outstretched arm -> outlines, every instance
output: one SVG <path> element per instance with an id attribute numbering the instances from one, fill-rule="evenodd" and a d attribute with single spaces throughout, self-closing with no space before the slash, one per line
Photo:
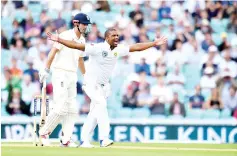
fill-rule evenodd
<path id="1" fill-rule="evenodd" d="M 85 51 L 85 44 L 81 44 L 73 41 L 65 40 L 59 37 L 60 36 L 56 33 L 57 34 L 53 34 L 49 32 L 47 34 L 49 40 L 51 40 L 62 44 L 68 47 L 73 49 L 77 49 L 83 51 Z"/>
<path id="2" fill-rule="evenodd" d="M 140 43 L 134 44 L 129 47 L 129 52 L 133 52 L 142 51 L 152 47 L 161 45 L 166 43 L 167 42 L 167 38 L 165 37 L 160 37 L 162 38 L 154 39 L 156 40 L 152 42 Z"/>

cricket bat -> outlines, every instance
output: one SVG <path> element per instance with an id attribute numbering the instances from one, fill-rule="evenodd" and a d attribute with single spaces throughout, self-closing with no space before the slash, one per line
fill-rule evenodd
<path id="1" fill-rule="evenodd" d="M 41 108 L 41 114 L 40 123 L 39 125 L 41 129 L 44 125 L 46 120 L 46 80 L 44 80 L 42 90 L 41 96 L 42 102 L 40 108 L 41 106 L 40 110 Z M 41 145 L 42 145 L 41 138 L 39 135 L 39 140 Z"/>

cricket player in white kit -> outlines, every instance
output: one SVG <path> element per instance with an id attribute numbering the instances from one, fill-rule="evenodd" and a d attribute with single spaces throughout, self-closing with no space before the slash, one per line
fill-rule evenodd
<path id="1" fill-rule="evenodd" d="M 149 48 L 154 46 L 158 46 L 166 43 L 167 39 L 164 37 L 159 38 L 152 42 L 143 43 L 139 43 L 129 46 L 119 44 L 119 38 L 118 31 L 113 28 L 109 28 L 105 33 L 105 42 L 96 44 L 82 44 L 71 41 L 66 40 L 57 35 L 58 34 L 54 35 L 50 33 L 47 33 L 49 39 L 60 43 L 66 46 L 71 48 L 80 50 L 85 52 L 89 57 L 89 61 L 84 78 L 84 90 L 91 100 L 90 109 L 87 119 L 84 124 L 82 129 L 81 138 L 81 147 L 93 147 L 89 141 L 91 132 L 92 132 L 98 123 L 100 144 L 102 148 L 113 144 L 113 141 L 109 139 L 110 126 L 107 108 L 106 98 L 109 96 L 110 88 L 109 80 L 112 74 L 112 72 L 119 57 L 127 55 L 131 52 L 135 52 L 142 51 Z"/>
<path id="2" fill-rule="evenodd" d="M 63 134 L 61 142 L 61 146 L 66 147 L 79 147 L 71 139 L 74 128 L 75 121 L 78 116 L 78 110 L 76 101 L 77 89 L 76 91 L 77 77 L 77 68 L 79 67 L 83 75 L 85 72 L 85 70 L 82 51 L 69 48 L 59 43 L 55 42 L 53 47 L 49 54 L 47 63 L 46 68 L 40 71 L 40 82 L 42 82 L 48 77 L 51 67 L 52 73 L 53 95 L 53 102 L 54 104 L 53 109 L 50 113 L 46 123 L 40 130 L 39 134 L 41 134 L 42 142 L 45 146 L 49 146 L 48 137 L 59 123 L 62 120 L 62 130 Z M 85 39 L 83 36 L 87 29 L 88 24 L 91 24 L 88 16 L 82 13 L 78 13 L 73 19 L 74 27 L 73 29 L 62 32 L 59 36 L 64 39 L 76 42 L 76 43 L 85 44 Z"/>

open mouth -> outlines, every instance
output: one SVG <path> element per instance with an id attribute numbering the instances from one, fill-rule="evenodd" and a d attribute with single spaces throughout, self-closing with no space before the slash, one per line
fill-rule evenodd
<path id="1" fill-rule="evenodd" d="M 119 40 L 114 40 L 114 44 L 118 44 Z"/>

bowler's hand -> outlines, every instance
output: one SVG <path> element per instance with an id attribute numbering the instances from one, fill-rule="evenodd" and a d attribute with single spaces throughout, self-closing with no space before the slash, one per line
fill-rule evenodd
<path id="1" fill-rule="evenodd" d="M 159 38 L 156 38 L 154 42 L 156 46 L 163 45 L 161 44 L 166 44 L 167 42 L 167 38 L 163 36 Z"/>

